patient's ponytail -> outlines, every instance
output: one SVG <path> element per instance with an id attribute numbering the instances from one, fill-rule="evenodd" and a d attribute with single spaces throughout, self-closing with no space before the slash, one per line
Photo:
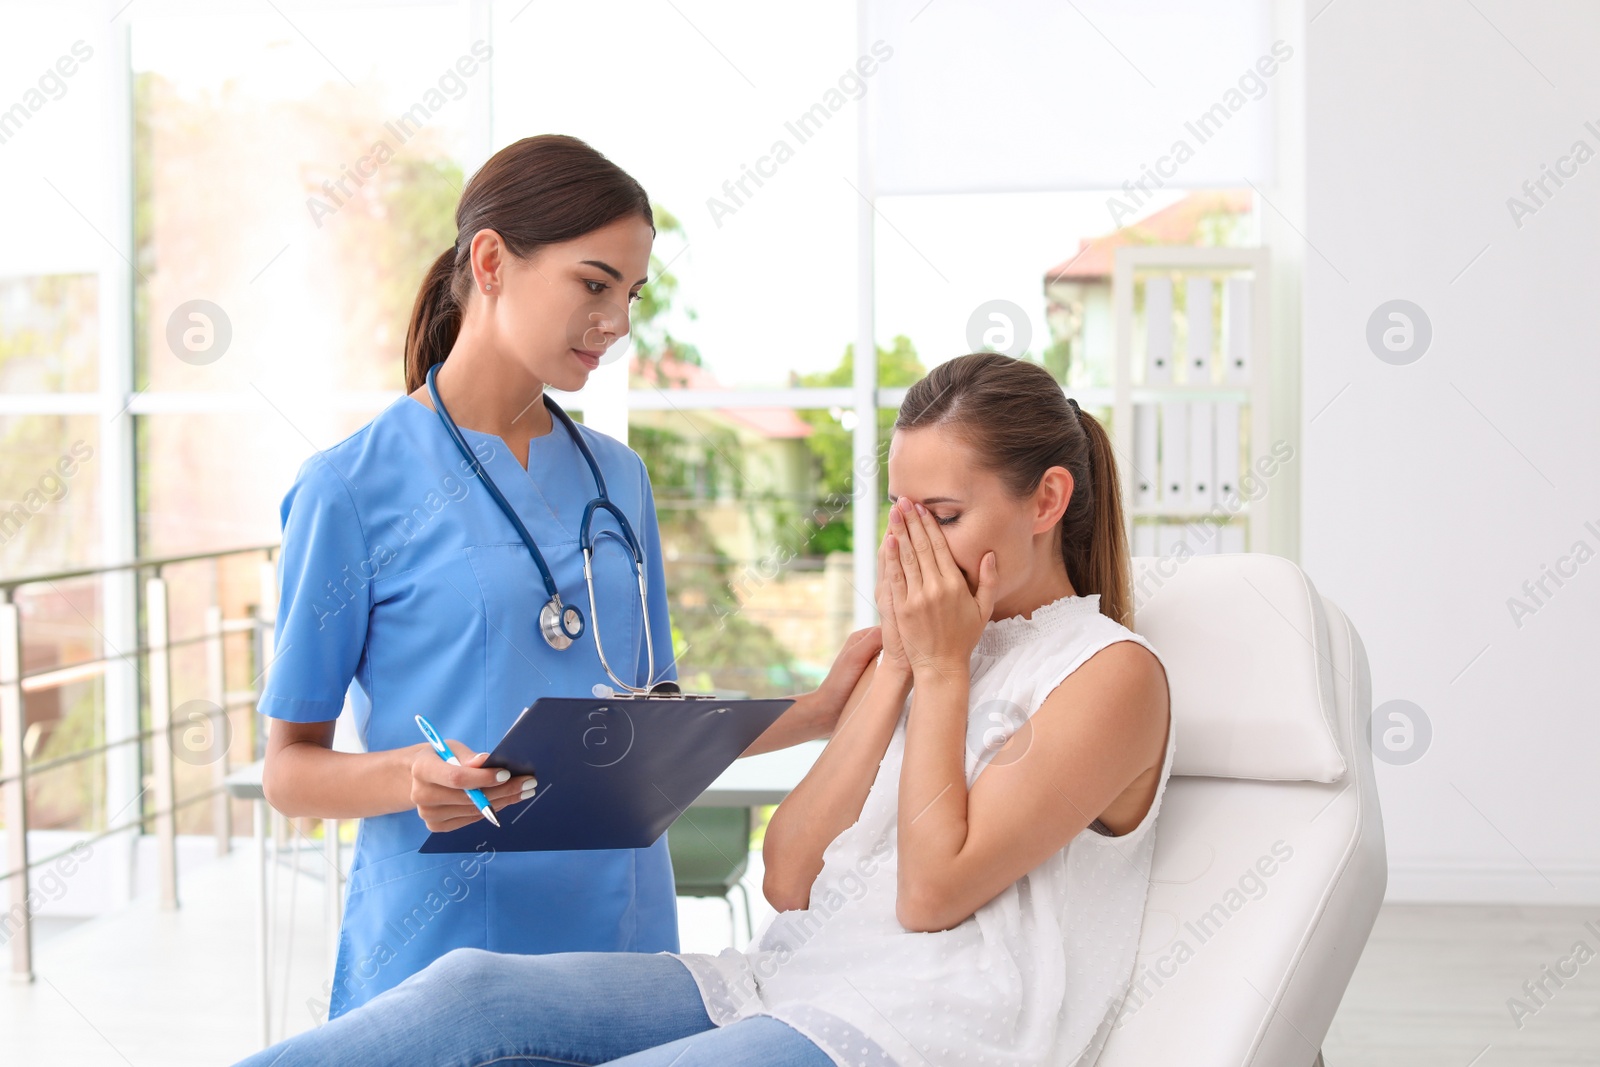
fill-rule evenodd
<path id="1" fill-rule="evenodd" d="M 1100 594 L 1099 611 L 1126 627 L 1133 628 L 1130 566 L 1117 469 L 1109 437 L 1099 421 L 1065 397 L 1060 386 L 1041 365 L 1000 354 L 980 351 L 942 363 L 908 389 L 895 423 L 896 430 L 946 424 L 971 445 L 976 456 L 1020 497 L 1034 493 L 1048 468 L 1060 465 L 1073 476 L 1073 494 L 1057 527 L 1061 552 L 1069 580 L 1078 595 Z"/>
<path id="2" fill-rule="evenodd" d="M 1121 501 L 1121 489 L 1110 438 L 1100 421 L 1081 409 L 1076 415 L 1088 439 L 1091 471 L 1088 486 L 1075 486 L 1074 498 L 1062 522 L 1062 549 L 1070 580 L 1079 593 L 1100 592 L 1102 612 L 1132 630 L 1133 624 L 1130 566 Z M 1088 528 L 1087 536 L 1068 531 L 1068 522 L 1077 506 L 1080 523 Z M 1081 495 L 1086 498 L 1081 506 L 1077 497 Z"/>

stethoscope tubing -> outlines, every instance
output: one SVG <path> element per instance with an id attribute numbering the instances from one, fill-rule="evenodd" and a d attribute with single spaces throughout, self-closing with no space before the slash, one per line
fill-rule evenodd
<path id="1" fill-rule="evenodd" d="M 592 519 L 596 511 L 605 511 L 615 519 L 632 557 L 640 598 L 649 674 L 654 677 L 653 643 L 650 630 L 642 548 L 624 512 L 610 500 L 599 465 L 568 413 L 545 391 L 540 396 L 554 418 L 562 423 L 583 457 L 595 483 L 598 495 L 586 504 L 579 527 L 579 543 L 583 558 L 591 621 L 597 618 L 592 565 L 594 543 Z M 552 574 L 536 542 L 470 447 L 440 398 L 435 380 L 440 364 L 435 364 L 427 371 L 426 382 L 434 407 L 451 438 L 503 513 L 513 525 L 536 564 L 552 604 L 561 607 L 560 593 Z M 597 652 L 607 675 L 628 691 L 643 691 L 638 687 L 622 682 L 606 661 L 596 621 L 593 628 Z"/>

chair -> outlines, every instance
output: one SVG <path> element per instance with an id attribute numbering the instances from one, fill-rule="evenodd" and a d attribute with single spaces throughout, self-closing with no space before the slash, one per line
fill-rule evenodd
<path id="1" fill-rule="evenodd" d="M 1388 873 L 1370 743 L 1371 685 L 1365 649 L 1346 616 L 1287 559 L 1263 553 L 1134 558 L 1135 630 L 1150 640 L 1167 663 L 1176 722 L 1174 765 L 1157 823 L 1152 878 L 1132 984 L 1097 1064 L 1106 1067 L 1182 1064 L 1186 1067 L 1311 1067 L 1322 1063 L 1320 1049 L 1383 901 Z"/>
<path id="2" fill-rule="evenodd" d="M 692 807 L 685 810 L 668 829 L 668 846 L 675 877 L 676 893 L 680 896 L 721 898 L 729 905 L 730 943 L 736 932 L 734 907 L 729 894 L 736 887 L 743 897 L 747 942 L 754 937 L 748 891 L 741 880 L 747 869 L 752 822 L 751 811 L 746 807 Z"/>

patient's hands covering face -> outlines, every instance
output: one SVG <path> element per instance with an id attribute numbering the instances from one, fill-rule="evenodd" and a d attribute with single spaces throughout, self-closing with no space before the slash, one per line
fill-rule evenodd
<path id="1" fill-rule="evenodd" d="M 892 593 L 889 584 L 887 563 L 890 535 L 887 531 L 878 551 L 878 578 L 875 597 L 881 622 L 883 655 L 880 669 L 890 669 L 910 674 L 911 670 L 899 632 Z"/>
<path id="2" fill-rule="evenodd" d="M 937 521 L 922 506 L 902 497 L 892 506 L 886 564 L 898 638 L 905 648 L 914 675 L 931 670 L 944 675 L 967 667 L 971 653 L 993 612 L 997 579 L 995 552 L 985 552 L 981 560 L 976 591 L 970 588 L 964 573 L 955 561 Z"/>

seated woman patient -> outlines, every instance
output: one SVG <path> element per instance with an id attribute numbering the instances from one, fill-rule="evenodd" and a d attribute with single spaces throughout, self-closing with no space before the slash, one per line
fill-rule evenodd
<path id="1" fill-rule="evenodd" d="M 1036 364 L 979 352 L 943 363 L 910 389 L 896 421 L 888 458 L 889 527 L 878 553 L 883 652 L 864 675 L 816 764 L 776 811 L 764 835 L 765 896 L 777 911 L 747 951 L 506 955 L 460 948 L 358 1009 L 252 1057 L 247 1064 L 615 1064 L 639 1067 L 714 1065 L 1069 1065 L 1093 1063 L 1107 1039 L 1132 974 L 1148 886 L 1156 820 L 1172 764 L 1174 739 L 1165 666 L 1133 625 L 1128 555 L 1114 458 L 1106 431 Z"/>

